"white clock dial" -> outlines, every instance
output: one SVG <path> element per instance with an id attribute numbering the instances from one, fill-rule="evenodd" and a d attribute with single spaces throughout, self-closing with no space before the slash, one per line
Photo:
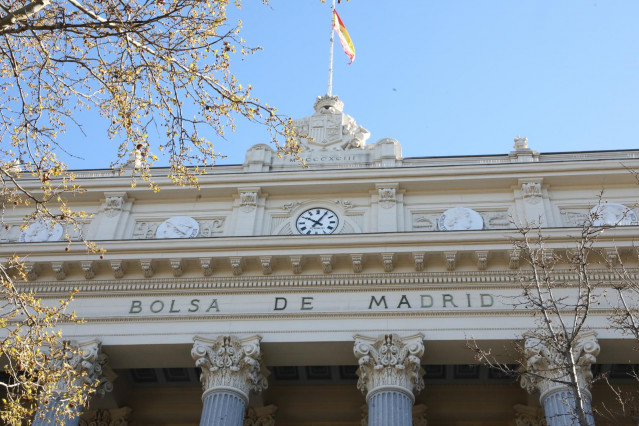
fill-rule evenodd
<path id="1" fill-rule="evenodd" d="M 162 239 L 165 238 L 195 238 L 199 232 L 199 223 L 194 219 L 187 216 L 176 216 L 166 220 L 159 225 L 156 231 L 156 238 Z"/>
<path id="2" fill-rule="evenodd" d="M 336 214 L 332 211 L 325 208 L 316 207 L 305 211 L 296 219 L 296 228 L 299 233 L 307 235 L 328 234 L 334 233 L 339 224 L 339 220 Z"/>

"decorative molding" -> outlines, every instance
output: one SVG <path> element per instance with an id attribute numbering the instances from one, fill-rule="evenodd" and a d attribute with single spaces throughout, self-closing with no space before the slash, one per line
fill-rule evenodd
<path id="1" fill-rule="evenodd" d="M 546 339 L 538 333 L 526 333 L 524 337 L 524 354 L 526 361 L 525 371 L 531 374 L 521 374 L 520 385 L 530 393 L 536 390 L 540 391 L 540 401 L 549 393 L 556 390 L 568 388 L 570 380 L 565 358 L 552 344 L 550 339 Z M 574 341 L 572 349 L 572 355 L 577 373 L 577 382 L 580 388 L 590 397 L 589 390 L 593 375 L 590 366 L 596 362 L 596 357 L 599 353 L 600 349 L 597 339 L 597 333 L 593 331 L 588 331 L 579 335 Z"/>
<path id="2" fill-rule="evenodd" d="M 539 406 L 532 406 L 520 404 L 516 404 L 513 408 L 515 416 L 515 426 L 547 426 L 546 420 L 544 414 L 543 408 Z"/>
<path id="3" fill-rule="evenodd" d="M 542 198 L 542 194 L 541 179 L 533 181 L 524 181 L 520 180 L 521 185 L 521 189 L 523 196 L 525 202 L 532 204 L 538 204 Z"/>
<path id="4" fill-rule="evenodd" d="M 427 215 L 429 214 L 415 213 L 415 211 L 412 215 L 412 228 L 415 230 L 434 231 L 436 228 L 436 224 L 438 219 L 438 215 L 433 214 Z"/>
<path id="5" fill-rule="evenodd" d="M 381 256 L 384 267 L 384 271 L 387 272 L 392 272 L 394 268 L 394 253 L 382 253 Z"/>
<path id="6" fill-rule="evenodd" d="M 447 252 L 443 252 L 444 262 L 445 260 L 447 270 L 450 271 L 454 271 L 456 267 L 456 265 L 457 251 L 445 251 Z"/>
<path id="7" fill-rule="evenodd" d="M 151 259 L 140 259 L 140 265 L 143 271 L 143 274 L 145 278 L 152 278 L 154 274 L 153 264 L 153 260 Z"/>
<path id="8" fill-rule="evenodd" d="M 51 265 L 53 271 L 55 275 L 57 280 L 64 280 L 66 277 L 66 270 L 64 262 L 52 262 Z"/>
<path id="9" fill-rule="evenodd" d="M 579 227 L 583 226 L 588 218 L 588 214 L 585 212 L 570 211 L 561 209 L 560 213 L 562 217 L 564 225 L 575 227 Z"/>
<path id="10" fill-rule="evenodd" d="M 487 261 L 489 252 L 486 250 L 482 251 L 475 251 L 475 255 L 477 262 L 477 266 L 478 270 L 482 270 L 482 271 L 487 269 Z"/>
<path id="11" fill-rule="evenodd" d="M 293 274 L 301 274 L 302 270 L 302 266 L 303 258 L 302 256 L 290 256 L 291 266 L 292 264 L 292 270 Z"/>
<path id="12" fill-rule="evenodd" d="M 604 257 L 606 261 L 610 266 L 614 266 L 620 262 L 620 254 L 617 248 L 604 248 L 603 251 Z"/>
<path id="13" fill-rule="evenodd" d="M 238 276 L 242 274 L 243 273 L 242 266 L 242 257 L 236 256 L 229 258 L 230 263 L 233 275 Z"/>
<path id="14" fill-rule="evenodd" d="M 255 190 L 239 190 L 240 198 L 240 210 L 246 213 L 249 213 L 255 210 L 257 206 L 257 202 L 259 194 L 259 191 Z"/>
<path id="15" fill-rule="evenodd" d="M 348 200 L 335 200 L 334 203 L 340 206 L 345 210 L 347 210 L 351 209 L 356 206 L 355 205 L 352 201 Z"/>
<path id="16" fill-rule="evenodd" d="M 352 265 L 354 274 L 355 273 L 361 273 L 363 268 L 363 255 L 361 254 L 351 254 Z"/>
<path id="17" fill-rule="evenodd" d="M 132 409 L 128 407 L 121 407 L 121 408 L 90 410 L 82 412 L 79 421 L 79 426 L 128 426 L 129 418 Z"/>
<path id="18" fill-rule="evenodd" d="M 415 267 L 415 271 L 420 272 L 424 270 L 425 268 L 425 252 L 413 252 L 413 259 Z"/>
<path id="19" fill-rule="evenodd" d="M 517 248 L 514 248 L 508 252 L 508 256 L 509 268 L 514 270 L 515 269 L 519 269 L 520 265 L 520 261 L 521 249 Z"/>
<path id="20" fill-rule="evenodd" d="M 27 280 L 29 281 L 33 281 L 37 280 L 38 276 L 39 276 L 40 268 L 38 264 L 34 262 L 24 262 L 23 265 L 25 275 Z"/>
<path id="21" fill-rule="evenodd" d="M 110 263 L 111 268 L 113 272 L 114 278 L 122 278 L 124 277 L 125 269 L 125 264 L 123 260 L 112 260 Z"/>
<path id="22" fill-rule="evenodd" d="M 260 345 L 261 338 L 256 335 L 239 340 L 236 336 L 220 336 L 215 339 L 209 339 L 198 336 L 194 337 L 194 345 L 191 352 L 192 357 L 195 361 L 195 366 L 201 368 L 202 372 L 200 378 L 204 392 L 203 399 L 209 393 L 218 389 L 226 389 L 231 388 L 244 397 L 247 403 L 250 391 L 260 392 L 268 387 L 267 377 L 269 373 L 262 364 Z"/>
<path id="23" fill-rule="evenodd" d="M 413 426 L 427 426 L 428 424 L 426 416 L 427 406 L 423 404 L 415 404 L 412 409 Z"/>
<path id="24" fill-rule="evenodd" d="M 84 274 L 85 279 L 91 279 L 95 277 L 94 266 L 94 262 L 92 261 L 81 261 L 80 265 L 82 270 Z"/>
<path id="25" fill-rule="evenodd" d="M 272 267 L 272 263 L 273 257 L 271 256 L 261 256 L 260 259 L 262 270 L 263 275 L 268 275 L 272 274 L 273 270 Z"/>
<path id="26" fill-rule="evenodd" d="M 183 273 L 183 263 L 184 263 L 183 259 L 179 258 L 174 258 L 169 260 L 173 276 L 176 277 L 180 277 Z"/>
<path id="27" fill-rule="evenodd" d="M 105 202 L 104 215 L 111 218 L 118 216 L 121 212 L 127 199 L 127 193 L 105 193 L 106 197 Z"/>
<path id="28" fill-rule="evenodd" d="M 322 269 L 324 274 L 328 274 L 332 272 L 333 264 L 333 255 L 320 255 L 321 265 L 322 263 Z"/>
<path id="29" fill-rule="evenodd" d="M 211 258 L 200 258 L 200 264 L 202 271 L 202 272 L 205 277 L 211 276 L 213 273 L 213 263 Z"/>
<path id="30" fill-rule="evenodd" d="M 271 405 L 255 407 L 251 406 L 247 408 L 243 426 L 275 426 L 275 414 L 278 408 L 276 405 L 270 404 Z"/>
<path id="31" fill-rule="evenodd" d="M 414 393 L 420 392 L 424 387 L 423 375 L 424 371 L 421 367 L 421 358 L 424 352 L 423 335 L 420 333 L 415 335 L 402 338 L 396 334 L 385 334 L 375 338 L 359 335 L 355 335 L 354 353 L 358 360 L 359 368 L 357 372 L 359 378 L 357 386 L 368 398 L 373 392 L 386 388 L 403 389 L 414 401 Z"/>
<path id="32" fill-rule="evenodd" d="M 378 187 L 379 204 L 382 208 L 387 209 L 394 207 L 396 203 L 396 187 Z"/>

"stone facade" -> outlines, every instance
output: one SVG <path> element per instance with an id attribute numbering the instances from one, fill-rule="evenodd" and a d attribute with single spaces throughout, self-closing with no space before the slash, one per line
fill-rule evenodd
<path id="1" fill-rule="evenodd" d="M 639 151 L 545 154 L 531 150 L 525 138 L 517 138 L 510 153 L 459 158 L 403 158 L 398 140 L 377 139 L 345 112 L 337 97 L 318 98 L 313 115 L 295 122 L 309 136 L 302 141 L 305 168 L 290 158 L 278 158 L 270 145 L 251 146 L 242 165 L 217 166 L 200 178 L 200 189 L 170 187 L 166 169 L 155 169 L 155 179 L 162 189 L 158 195 L 143 186 L 130 187 L 128 177 L 102 170 L 77 172 L 78 182 L 89 190 L 69 203 L 71 207 L 94 215 L 81 225 L 82 235 L 106 249 L 104 257 L 88 255 L 76 232 L 67 252 L 60 225 L 37 222 L 21 228 L 25 211 L 7 212 L 0 235 L 2 255 L 24 254 L 27 281 L 19 285 L 54 301 L 76 288 L 80 291 L 71 306 L 85 323 L 61 326 L 66 339 L 82 341 L 97 338 L 119 376 L 112 393 L 93 401 L 80 419 L 88 424 L 196 424 L 226 420 L 233 425 L 361 425 L 360 406 L 368 401 L 366 420 L 371 425 L 543 424 L 537 409 L 513 412 L 513 405 L 529 406 L 529 395 L 515 383 L 497 377 L 492 370 L 478 367 L 464 343 L 469 339 L 496 349 L 523 340 L 526 331 L 539 325 L 527 309 L 515 309 L 512 302 L 522 293 L 515 277 L 526 271 L 525 253 L 511 244 L 518 225 L 540 225 L 547 238 L 548 254 L 563 256 L 588 219 L 607 230 L 597 242 L 609 259 L 618 252 L 631 279 L 638 279 L 636 193 L 637 183 L 628 169 L 639 170 Z M 586 327 L 598 336 L 575 348 L 582 367 L 579 383 L 595 406 L 598 395 L 589 388 L 590 368 L 599 352 L 607 364 L 639 363 L 630 339 L 609 328 L 606 316 L 612 302 L 600 295 L 619 279 L 602 265 L 592 271 L 602 289 Z M 526 365 L 538 375 L 523 380 L 528 391 L 541 392 L 541 406 L 563 379 L 552 376 L 553 350 L 526 341 Z M 576 278 L 567 265 L 559 263 L 555 270 L 567 283 Z M 603 187 L 605 203 L 597 203 Z"/>

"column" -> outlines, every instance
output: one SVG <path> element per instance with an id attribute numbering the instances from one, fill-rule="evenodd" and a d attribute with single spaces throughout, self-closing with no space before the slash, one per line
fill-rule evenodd
<path id="1" fill-rule="evenodd" d="M 407 337 L 400 337 L 396 334 L 390 334 L 382 335 L 377 338 L 355 335 L 354 352 L 359 364 L 358 374 L 359 378 L 357 386 L 365 394 L 368 407 L 368 426 L 412 426 L 412 409 L 415 399 L 414 395 L 424 388 L 423 376 L 424 372 L 421 366 L 420 359 L 424 352 L 423 337 L 422 333 Z"/>
<path id="2" fill-rule="evenodd" d="M 525 335 L 524 353 L 526 358 L 526 373 L 521 378 L 521 386 L 531 392 L 536 390 L 540 392 L 540 401 L 544 409 L 548 426 L 575 426 L 580 425 L 576 409 L 575 389 L 569 385 L 570 380 L 569 373 L 571 366 L 575 367 L 577 375 L 577 384 L 581 392 L 586 419 L 588 425 L 594 425 L 591 404 L 591 395 L 589 390 L 592 378 L 591 366 L 595 361 L 600 349 L 595 332 L 589 331 L 581 334 L 575 339 L 572 349 L 572 357 L 575 362 L 570 361 L 569 356 L 564 355 L 556 348 L 552 346 L 550 341 L 538 335 Z"/>
<path id="3" fill-rule="evenodd" d="M 266 378 L 268 372 L 261 364 L 260 337 L 256 335 L 239 340 L 236 336 L 220 336 L 215 339 L 209 339 L 195 336 L 191 355 L 195 361 L 196 367 L 200 367 L 202 371 L 200 378 L 203 388 L 203 408 L 200 426 L 243 426 L 244 414 L 250 391 L 260 392 L 268 387 Z"/>
<path id="4" fill-rule="evenodd" d="M 96 339 L 84 342 L 71 342 L 71 348 L 66 359 L 60 360 L 60 368 L 70 367 L 75 371 L 71 377 L 63 375 L 58 383 L 58 387 L 50 401 L 41 405 L 33 420 L 32 426 L 41 426 L 55 424 L 63 424 L 67 426 L 75 426 L 79 424 L 82 407 L 86 406 L 87 392 L 88 388 L 81 389 L 86 385 L 95 390 L 95 395 L 102 396 L 113 389 L 112 380 L 116 377 L 108 365 L 108 357 L 101 350 L 101 344 L 99 340 Z M 72 387 L 68 388 L 69 380 L 73 380 Z M 66 395 L 68 391 L 71 395 Z"/>

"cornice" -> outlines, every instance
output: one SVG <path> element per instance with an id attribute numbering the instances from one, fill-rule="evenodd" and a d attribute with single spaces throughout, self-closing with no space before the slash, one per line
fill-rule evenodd
<path id="1" fill-rule="evenodd" d="M 390 291 L 396 294 L 403 291 L 451 291 L 503 290 L 505 288 L 520 288 L 516 279 L 523 271 L 501 270 L 495 271 L 424 272 L 418 273 L 319 275 L 310 275 L 226 277 L 131 279 L 93 280 L 84 280 L 21 282 L 20 287 L 37 292 L 42 295 L 63 295 L 75 290 L 79 291 L 75 298 L 91 297 L 111 297 L 115 295 L 142 296 L 151 294 L 166 295 L 194 296 L 213 291 L 215 295 L 233 294 L 280 293 L 332 293 Z M 590 270 L 590 279 L 612 283 L 619 281 L 619 276 L 609 270 Z M 559 270 L 554 275 L 558 280 L 573 281 L 578 277 L 572 272 Z M 639 280 L 639 269 L 627 269 L 629 279 Z M 603 284 L 593 284 L 594 287 L 609 287 Z"/>
<path id="2" fill-rule="evenodd" d="M 200 176 L 200 186 L 203 190 L 251 185 L 266 186 L 296 186 L 314 184 L 329 185 L 343 182 L 356 183 L 383 182 L 387 179 L 408 181 L 439 180 L 465 181 L 481 179 L 487 182 L 494 179 L 530 177 L 548 177 L 581 174 L 586 180 L 602 173 L 620 175 L 628 175 L 628 182 L 632 181 L 632 176 L 621 164 L 631 169 L 639 169 L 639 151 L 615 151 L 607 152 L 540 154 L 543 161 L 528 163 L 509 162 L 508 156 L 486 156 L 419 158 L 405 158 L 403 166 L 389 167 L 304 169 L 304 168 L 263 172 L 246 172 L 241 165 L 216 166 L 207 169 L 207 174 Z M 82 197 L 90 196 L 91 191 L 127 190 L 134 194 L 148 193 L 150 197 L 162 197 L 162 192 L 182 191 L 186 188 L 173 185 L 168 177 L 168 168 L 152 169 L 154 183 L 163 188 L 159 196 L 143 184 L 131 189 L 131 176 L 106 169 L 98 170 L 83 170 L 75 171 L 77 182 L 90 191 Z M 39 189 L 39 180 L 24 177 L 21 181 L 27 189 Z"/>

